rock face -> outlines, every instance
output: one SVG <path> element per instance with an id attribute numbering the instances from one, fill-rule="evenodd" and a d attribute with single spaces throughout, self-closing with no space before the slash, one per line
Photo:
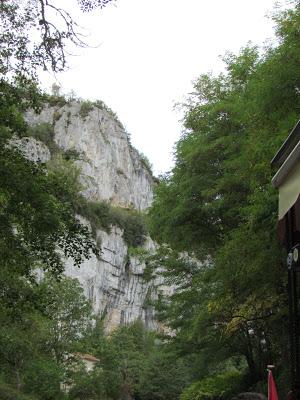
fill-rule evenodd
<path id="1" fill-rule="evenodd" d="M 139 210 L 144 210 L 151 204 L 153 193 L 153 178 L 143 159 L 135 148 L 131 146 L 127 135 L 123 127 L 113 115 L 103 107 L 103 109 L 86 103 L 70 102 L 61 107 L 45 107 L 39 115 L 29 111 L 25 116 L 30 125 L 45 123 L 53 125 L 55 143 L 63 150 L 76 150 L 81 156 L 81 160 L 77 161 L 81 168 L 86 197 L 92 200 L 107 200 L 114 204 L 127 207 L 131 206 Z"/>
<path id="2" fill-rule="evenodd" d="M 153 317 L 153 311 L 151 306 L 147 304 L 148 300 L 156 295 L 154 284 L 146 282 L 143 276 L 145 265 L 140 261 L 138 257 L 132 257 L 128 256 L 128 250 L 122 238 L 122 231 L 118 228 L 113 228 L 110 234 L 102 231 L 98 231 L 102 244 L 102 253 L 99 260 L 95 257 L 84 262 L 80 269 L 74 266 L 71 260 L 68 260 L 66 264 L 66 275 L 78 278 L 82 285 L 88 298 L 92 301 L 96 314 L 106 316 L 106 326 L 109 331 L 120 325 L 129 323 L 139 318 L 142 320 L 147 328 L 153 330 L 159 328 Z M 149 251 L 154 247 L 152 242 L 149 238 L 145 246 Z"/>
<path id="3" fill-rule="evenodd" d="M 93 106 L 89 103 L 72 102 L 62 106 L 46 107 L 39 115 L 31 111 L 26 113 L 26 120 L 32 126 L 44 123 L 50 124 L 53 128 L 53 139 L 57 146 L 64 151 L 76 151 L 80 158 L 76 162 L 82 170 L 81 178 L 85 188 L 83 192 L 84 196 L 90 200 L 106 200 L 117 206 L 126 207 L 133 207 L 139 210 L 145 210 L 152 202 L 154 181 L 151 172 L 138 152 L 130 144 L 125 130 L 115 117 L 104 107 Z M 105 315 L 108 332 L 121 324 L 126 324 L 140 318 L 148 329 L 160 329 L 154 318 L 152 308 L 148 301 L 157 297 L 156 282 L 147 282 L 143 276 L 145 265 L 138 257 L 129 254 L 129 250 L 122 236 L 122 230 L 113 226 L 110 234 L 101 230 L 97 230 L 97 235 L 100 240 L 102 253 L 99 258 L 94 257 L 84 261 L 80 268 L 75 267 L 71 260 L 66 260 L 66 274 L 79 280 L 84 289 L 86 296 L 92 301 L 95 313 L 99 315 Z M 32 138 L 24 138 L 19 146 L 29 158 L 46 162 L 50 157 L 50 153 L 44 145 Z M 149 237 L 143 247 L 147 250 L 153 250 L 155 246 Z"/>
<path id="4" fill-rule="evenodd" d="M 20 139 L 12 139 L 11 144 L 18 148 L 18 149 L 22 151 L 23 155 L 27 158 L 38 162 L 45 163 L 51 158 L 51 155 L 49 150 L 47 146 L 41 142 L 31 137 L 24 137 Z"/>

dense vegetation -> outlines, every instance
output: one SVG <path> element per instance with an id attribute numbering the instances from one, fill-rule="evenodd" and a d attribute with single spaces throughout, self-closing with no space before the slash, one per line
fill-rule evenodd
<path id="1" fill-rule="evenodd" d="M 171 400 L 178 397 L 189 379 L 189 367 L 181 360 L 177 360 L 176 354 L 167 350 L 166 346 L 151 333 L 146 331 L 142 323 L 138 321 L 128 326 L 119 327 L 108 336 L 104 334 L 102 322 L 98 320 L 95 326 L 81 343 L 82 348 L 97 356 L 100 360 L 99 364 L 90 375 L 80 371 L 73 377 L 75 383 L 70 392 L 70 399 L 74 400 L 95 399 L 126 399 L 138 398 L 144 400 Z"/>
<path id="2" fill-rule="evenodd" d="M 81 197 L 77 204 L 77 210 L 79 214 L 87 218 L 91 223 L 91 228 L 95 238 L 97 239 L 97 229 L 102 229 L 110 233 L 112 226 L 116 226 L 123 230 L 122 236 L 126 244 L 130 247 L 137 247 L 143 245 L 145 241 L 148 232 L 147 231 L 143 215 L 139 212 L 130 208 L 124 208 L 110 205 L 108 202 L 102 201 L 89 201 Z"/>
<path id="3" fill-rule="evenodd" d="M 198 367 L 198 380 L 202 380 L 216 375 L 215 384 L 219 373 L 226 371 L 226 366 L 239 361 L 239 369 L 244 375 L 244 389 L 261 389 L 260 382 L 266 382 L 266 364 L 276 364 L 276 374 L 282 395 L 286 394 L 289 387 L 287 283 L 283 255 L 276 238 L 277 194 L 271 185 L 272 172 L 270 166 L 271 159 L 299 118 L 300 112 L 300 33 L 300 6 L 296 2 L 294 8 L 275 15 L 277 42 L 275 46 L 261 50 L 249 44 L 236 55 L 228 53 L 224 56 L 225 72 L 215 76 L 208 74 L 201 75 L 194 85 L 194 92 L 184 106 L 185 111 L 184 122 L 185 130 L 176 146 L 175 154 L 176 164 L 171 173 L 163 177 L 156 191 L 154 203 L 149 213 L 150 231 L 154 238 L 162 243 L 168 243 L 175 251 L 162 247 L 159 262 L 165 265 L 164 276 L 178 287 L 171 299 L 161 299 L 158 306 L 162 320 L 168 323 L 177 334 L 172 341 L 179 354 L 194 354 Z M 201 399 L 202 384 L 195 384 L 183 398 Z M 202 263 L 177 256 L 176 252 L 188 251 Z"/>
<path id="4" fill-rule="evenodd" d="M 159 318 L 172 329 L 170 336 L 159 337 L 144 330 L 140 322 L 116 330 L 108 336 L 104 335 L 103 321 L 94 319 L 91 308 L 76 280 L 64 278 L 62 257 L 72 257 L 77 265 L 97 250 L 91 233 L 75 218 L 78 211 L 93 220 L 93 232 L 99 227 L 109 230 L 111 222 L 124 229 L 124 237 L 131 249 L 143 243 L 146 230 L 140 215 L 131 210 L 114 209 L 105 203 L 88 203 L 79 195 L 78 172 L 72 160 L 80 155 L 73 152 L 62 153 L 53 145 L 52 126 L 46 125 L 29 129 L 23 118 L 23 111 L 29 107 L 40 110 L 44 98 L 37 86 L 37 68 L 62 70 L 66 63 L 64 48 L 66 42 L 82 45 L 71 17 L 62 10 L 58 10 L 59 30 L 47 19 L 51 0 L 17 2 L 12 0 L 0 3 L 0 178 L 0 398 L 10 400 L 109 399 L 120 400 L 193 400 L 226 399 L 243 390 L 264 390 L 266 364 L 275 363 L 278 386 L 283 396 L 289 389 L 286 276 L 282 263 L 282 253 L 277 243 L 275 232 L 278 196 L 271 186 L 270 159 L 299 117 L 300 101 L 300 7 L 296 2 L 294 8 L 275 16 L 278 44 L 262 51 L 250 44 L 237 55 L 227 53 L 224 58 L 226 72 L 217 76 L 203 74 L 195 83 L 194 93 L 185 104 L 184 132 L 176 147 L 176 165 L 172 172 L 161 179 L 149 217 L 150 232 L 162 245 L 157 254 L 148 257 L 148 275 L 162 273 L 166 282 L 177 286 L 175 293 L 168 299 L 160 297 L 156 305 Z M 31 135 L 47 143 L 53 156 L 47 167 L 30 162 L 9 142 L 13 136 L 22 137 Z M 92 372 L 85 371 L 77 353 L 92 353 L 101 360 Z M 112 0 L 78 0 L 80 7 L 87 11 Z M 91 107 L 104 105 L 85 102 L 81 110 L 81 117 L 86 118 Z M 38 27 L 37 42 L 30 41 L 28 34 Z M 71 385 L 69 395 L 61 391 L 61 384 Z M 65 102 L 62 97 L 56 96 L 55 101 Z"/>

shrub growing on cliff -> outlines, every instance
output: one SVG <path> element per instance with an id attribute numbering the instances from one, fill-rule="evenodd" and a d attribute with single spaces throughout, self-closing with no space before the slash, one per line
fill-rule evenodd
<path id="1" fill-rule="evenodd" d="M 81 103 L 79 114 L 82 119 L 85 119 L 92 110 L 93 110 L 94 106 L 92 102 L 90 101 L 85 101 Z"/>
<path id="2" fill-rule="evenodd" d="M 22 136 L 28 136 L 33 137 L 38 140 L 42 142 L 48 147 L 50 152 L 52 155 L 59 152 L 59 148 L 55 142 L 54 139 L 54 130 L 52 125 L 48 123 L 42 123 L 31 126 L 29 126 L 27 130 Z"/>
<path id="3" fill-rule="evenodd" d="M 103 229 L 109 232 L 112 222 L 110 216 L 110 207 L 108 203 L 103 201 L 104 202 L 89 201 L 82 197 L 81 198 L 77 205 L 77 212 L 84 217 L 90 222 L 93 235 L 95 238 L 98 229 Z"/>
<path id="4" fill-rule="evenodd" d="M 94 238 L 96 235 L 97 229 L 102 229 L 108 232 L 110 232 L 113 225 L 117 226 L 123 230 L 123 237 L 128 246 L 135 247 L 141 246 L 145 241 L 147 233 L 146 225 L 142 214 L 135 210 L 113 206 L 104 201 L 89 201 L 81 197 L 77 205 L 77 212 L 90 221 Z"/>
<path id="5" fill-rule="evenodd" d="M 63 152 L 63 158 L 68 161 L 74 161 L 79 160 L 83 158 L 82 154 L 83 153 L 78 151 L 74 148 L 70 148 Z"/>
<path id="6" fill-rule="evenodd" d="M 114 111 L 110 108 L 101 100 L 97 100 L 91 104 L 94 104 L 92 105 L 101 110 L 102 110 L 106 111 L 119 125 L 123 130 L 124 128 L 117 115 Z"/>
<path id="7" fill-rule="evenodd" d="M 145 241 L 147 233 L 146 225 L 144 220 L 142 214 L 135 210 L 131 209 L 116 207 L 111 207 L 111 213 L 112 223 L 115 224 L 124 230 L 123 238 L 128 245 L 133 247 L 137 247 L 143 245 Z"/>
<path id="8" fill-rule="evenodd" d="M 140 159 L 141 163 L 144 167 L 151 175 L 151 177 L 153 173 L 152 170 L 152 166 L 148 158 L 143 153 L 139 152 Z"/>
<path id="9" fill-rule="evenodd" d="M 46 101 L 49 105 L 53 107 L 57 107 L 61 108 L 62 107 L 68 103 L 68 99 L 61 95 L 57 96 L 53 95 L 45 95 L 44 97 Z"/>

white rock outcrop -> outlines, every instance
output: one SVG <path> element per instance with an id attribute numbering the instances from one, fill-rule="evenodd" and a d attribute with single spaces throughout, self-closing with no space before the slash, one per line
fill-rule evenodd
<path id="1" fill-rule="evenodd" d="M 85 187 L 83 195 L 90 200 L 106 200 L 115 205 L 123 207 L 132 207 L 138 210 L 145 210 L 152 202 L 154 181 L 151 172 L 136 149 L 131 146 L 124 128 L 110 112 L 104 107 L 89 106 L 84 108 L 83 103 L 74 101 L 61 106 L 46 106 L 39 115 L 29 110 L 25 117 L 28 123 L 32 126 L 43 123 L 51 124 L 53 128 L 53 140 L 63 151 L 74 150 L 80 155 L 77 163 L 81 169 L 81 179 Z M 66 275 L 77 278 L 83 287 L 86 295 L 92 302 L 96 314 L 105 315 L 107 330 L 110 331 L 119 325 L 129 323 L 140 318 L 148 329 L 159 329 L 159 324 L 155 321 L 153 309 L 149 301 L 157 297 L 156 282 L 149 282 L 144 279 L 145 264 L 136 256 L 131 256 L 122 235 L 122 230 L 113 226 L 110 235 L 102 230 L 96 231 L 101 243 L 101 255 L 84 261 L 80 268 L 75 267 L 70 259 L 66 261 Z M 50 152 L 42 143 L 30 138 L 23 138 L 20 146 L 26 155 L 33 160 L 45 162 L 50 158 Z M 155 245 L 149 237 L 144 246 L 145 250 L 153 251 Z"/>
<path id="2" fill-rule="evenodd" d="M 127 134 L 118 120 L 108 111 L 95 106 L 83 112 L 85 103 L 75 102 L 70 102 L 61 107 L 45 107 L 39 115 L 32 111 L 26 112 L 26 120 L 31 125 L 46 123 L 53 125 L 55 143 L 63 150 L 76 150 L 81 156 L 77 162 L 81 168 L 86 197 L 92 200 L 106 200 L 114 204 L 144 210 L 150 205 L 153 197 L 153 178 L 151 172 L 145 167 L 145 163 L 137 150 L 130 145 Z"/>
<path id="3" fill-rule="evenodd" d="M 102 253 L 100 258 L 93 257 L 82 264 L 80 268 L 75 267 L 71 260 L 67 260 L 65 273 L 69 276 L 77 278 L 80 282 L 84 289 L 87 297 L 92 301 L 93 307 L 96 314 L 105 316 L 107 330 L 110 331 L 116 327 L 123 324 L 127 324 L 137 319 L 141 319 L 149 330 L 158 329 L 158 325 L 153 317 L 153 308 L 148 302 L 150 298 L 156 298 L 156 291 L 154 282 L 146 282 L 143 276 L 145 265 L 138 257 L 129 257 L 127 247 L 122 238 L 122 231 L 118 228 L 114 227 L 109 235 L 103 231 L 98 231 L 102 244 Z M 149 238 L 144 247 L 150 250 L 155 246 Z"/>
<path id="4" fill-rule="evenodd" d="M 51 157 L 50 151 L 46 145 L 32 137 L 27 137 L 19 138 L 21 139 L 14 137 L 10 142 L 12 145 L 20 150 L 27 159 L 33 160 L 37 162 L 46 163 Z"/>

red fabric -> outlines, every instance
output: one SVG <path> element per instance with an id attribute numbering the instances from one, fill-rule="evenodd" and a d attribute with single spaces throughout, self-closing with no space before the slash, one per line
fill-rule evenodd
<path id="1" fill-rule="evenodd" d="M 278 400 L 278 396 L 276 386 L 272 373 L 272 371 L 269 371 L 268 378 L 268 400 Z"/>

